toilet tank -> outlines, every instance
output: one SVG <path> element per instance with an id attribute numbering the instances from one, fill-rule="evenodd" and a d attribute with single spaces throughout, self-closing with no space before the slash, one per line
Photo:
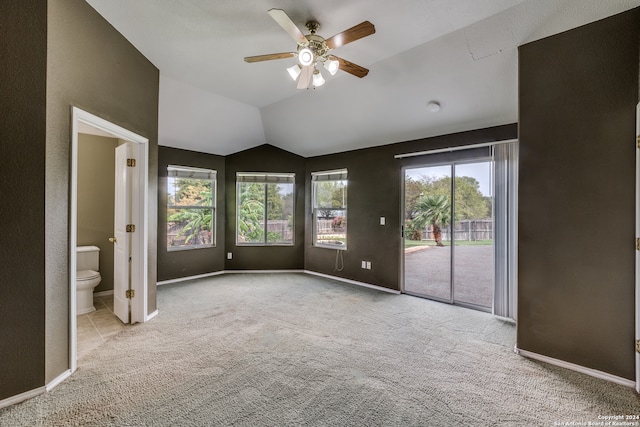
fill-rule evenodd
<path id="1" fill-rule="evenodd" d="M 96 246 L 77 246 L 76 271 L 89 270 L 99 271 L 99 253 L 100 249 Z"/>

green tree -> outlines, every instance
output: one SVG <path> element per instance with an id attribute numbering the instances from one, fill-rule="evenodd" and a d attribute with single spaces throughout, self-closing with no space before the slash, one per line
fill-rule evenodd
<path id="1" fill-rule="evenodd" d="M 471 219 L 484 219 L 490 216 L 491 208 L 491 199 L 485 196 L 480 192 L 479 183 L 475 178 L 466 176 L 455 177 L 455 221 Z"/>
<path id="2" fill-rule="evenodd" d="M 212 181 L 200 179 L 177 178 L 173 180 L 173 191 L 168 194 L 168 205 L 171 206 L 167 211 L 167 221 L 180 225 L 179 237 L 185 237 L 185 244 L 196 245 L 210 243 L 210 238 L 212 229 L 213 207 L 213 200 Z M 197 210 L 196 207 L 203 207 Z"/>
<path id="3" fill-rule="evenodd" d="M 265 184 L 261 183 L 241 183 L 238 198 L 238 239 L 245 242 L 264 242 L 264 231 L 265 211 L 264 200 Z"/>
<path id="4" fill-rule="evenodd" d="M 286 183 L 288 184 L 267 184 L 267 212 L 268 222 L 267 243 L 275 243 L 289 241 L 293 224 L 293 214 L 294 210 L 293 201 L 294 184 Z"/>
<path id="5" fill-rule="evenodd" d="M 416 212 L 413 216 L 413 226 L 420 230 L 424 230 L 429 223 L 433 226 L 434 239 L 437 246 L 444 246 L 442 243 L 442 233 L 441 228 L 449 224 L 451 219 L 451 207 L 449 199 L 445 196 L 441 195 L 427 195 L 420 198 L 416 205 Z"/>
<path id="6" fill-rule="evenodd" d="M 480 192 L 479 183 L 475 178 L 466 176 L 460 176 L 455 178 L 455 220 L 458 221 L 468 219 L 483 219 L 489 217 L 491 212 L 491 198 L 485 196 Z M 439 195 L 450 198 L 452 181 L 450 176 L 438 178 L 423 176 L 418 180 L 407 177 L 405 181 L 405 205 L 406 219 L 412 219 L 415 212 L 417 203 L 420 198 L 425 195 Z"/>
<path id="7" fill-rule="evenodd" d="M 212 209 L 178 209 L 168 217 L 168 221 L 185 224 L 178 233 L 178 236 L 185 236 L 185 244 L 194 245 L 198 245 L 210 243 L 209 239 L 210 235 L 207 231 L 211 232 Z"/>
<path id="8" fill-rule="evenodd" d="M 405 215 L 407 220 L 411 220 L 418 200 L 424 194 L 426 190 L 424 181 L 411 178 L 412 177 L 406 177 L 405 182 Z"/>
<path id="9" fill-rule="evenodd" d="M 328 219 L 334 217 L 334 210 L 340 210 L 346 208 L 347 194 L 347 188 L 346 181 L 320 181 L 316 183 L 317 201 L 317 205 L 320 217 Z"/>
<path id="10" fill-rule="evenodd" d="M 283 218 L 283 213 L 285 209 L 285 200 L 281 192 L 282 188 L 277 184 L 267 184 L 267 214 L 269 220 L 278 220 Z"/>
<path id="11" fill-rule="evenodd" d="M 405 219 L 405 227 L 404 232 L 407 239 L 411 240 L 418 241 L 422 240 L 422 233 L 425 227 L 419 228 L 421 224 L 416 224 L 413 219 Z"/>

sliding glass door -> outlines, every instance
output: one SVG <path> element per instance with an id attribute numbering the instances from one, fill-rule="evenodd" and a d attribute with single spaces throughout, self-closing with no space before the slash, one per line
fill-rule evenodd
<path id="1" fill-rule="evenodd" d="M 451 183 L 452 165 L 444 165 L 409 169 L 405 173 L 405 212 L 404 233 L 405 237 L 404 262 L 404 284 L 405 292 L 448 302 L 452 300 L 451 277 L 452 273 L 450 235 L 450 224 L 451 206 L 450 199 L 452 187 Z"/>
<path id="2" fill-rule="evenodd" d="M 453 301 L 459 303 L 489 310 L 492 309 L 495 271 L 494 266 L 493 206 L 491 173 L 492 166 L 491 161 L 483 161 L 474 163 L 454 164 L 455 175 L 454 202 L 453 206 L 454 230 L 452 242 L 453 246 Z"/>
<path id="3" fill-rule="evenodd" d="M 445 302 L 454 303 L 488 311 L 492 308 L 495 271 L 494 265 L 493 226 L 493 203 L 492 160 L 484 158 L 462 163 L 453 162 L 441 165 L 407 168 L 404 175 L 404 198 L 405 202 L 403 267 L 404 275 L 404 292 Z"/>

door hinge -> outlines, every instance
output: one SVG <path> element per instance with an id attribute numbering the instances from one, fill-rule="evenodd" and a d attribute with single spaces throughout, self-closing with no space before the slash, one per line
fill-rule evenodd
<path id="1" fill-rule="evenodd" d="M 640 340 L 636 340 L 635 344 L 635 348 L 636 352 L 640 353 Z"/>
<path id="2" fill-rule="evenodd" d="M 127 167 L 135 167 L 136 165 L 136 159 L 132 158 L 128 158 L 127 161 Z"/>
<path id="3" fill-rule="evenodd" d="M 130 290 L 126 290 L 126 297 L 127 299 L 131 299 L 134 298 L 135 294 L 135 291 L 132 289 L 128 289 Z"/>
<path id="4" fill-rule="evenodd" d="M 638 136 L 636 136 L 636 144 L 637 148 L 639 148 L 640 150 L 640 135 Z"/>
<path id="5" fill-rule="evenodd" d="M 126 231 L 127 233 L 131 233 L 135 232 L 135 225 L 133 224 L 127 224 L 126 227 Z"/>

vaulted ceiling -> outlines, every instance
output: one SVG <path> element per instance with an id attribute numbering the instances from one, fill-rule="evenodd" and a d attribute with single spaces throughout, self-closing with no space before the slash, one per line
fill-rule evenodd
<path id="1" fill-rule="evenodd" d="M 159 145 L 224 155 L 267 143 L 303 156 L 319 155 L 503 124 L 517 122 L 517 46 L 640 6 L 640 0 L 321 0 L 86 0 L 160 70 Z M 297 62 L 295 58 L 253 63 L 243 62 L 245 56 L 295 51 L 296 43 L 266 12 L 272 8 L 284 9 L 298 27 L 306 33 L 305 22 L 316 19 L 321 25 L 317 33 L 327 38 L 368 19 L 375 25 L 376 33 L 336 49 L 335 54 L 371 70 L 362 80 L 341 70 L 333 77 L 324 72 L 327 83 L 320 88 L 298 90 L 285 69 Z M 442 108 L 436 114 L 426 110 L 429 101 L 438 101 Z"/>

